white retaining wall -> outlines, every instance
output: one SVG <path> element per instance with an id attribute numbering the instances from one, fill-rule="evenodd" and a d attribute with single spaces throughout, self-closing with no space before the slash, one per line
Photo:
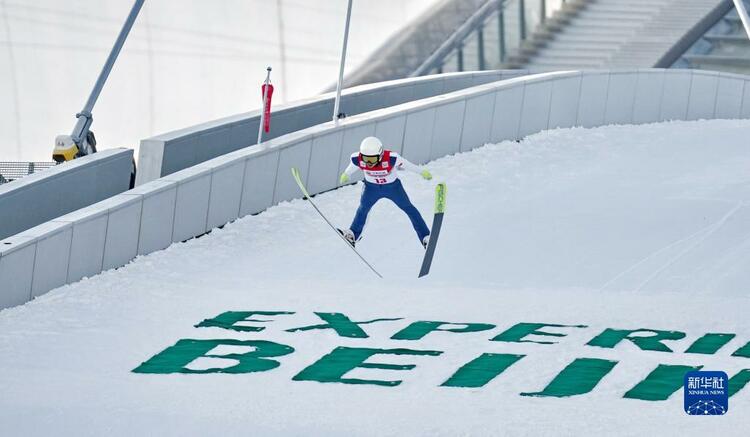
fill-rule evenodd
<path id="1" fill-rule="evenodd" d="M 242 149 L 175 173 L 0 242 L 0 308 L 21 304 L 51 289 L 126 263 L 137 255 L 147 254 L 201 234 L 239 217 L 260 212 L 279 202 L 301 197 L 289 173 L 292 166 L 299 168 L 311 192 L 315 193 L 336 188 L 339 174 L 363 137 L 376 134 L 388 145 L 416 163 L 424 163 L 443 156 L 506 140 L 514 140 L 550 128 L 579 126 L 592 127 L 615 123 L 633 123 L 720 118 L 750 118 L 750 77 L 714 72 L 646 69 L 627 71 L 560 72 L 521 77 L 483 85 L 347 118 L 336 125 L 328 123 L 285 135 L 264 143 L 264 148 L 254 147 Z"/>
<path id="2" fill-rule="evenodd" d="M 260 110 L 209 122 L 142 140 L 139 151 L 137 186 L 230 152 L 256 144 L 260 117 Z M 340 109 L 350 116 L 454 91 L 486 83 L 528 74 L 527 70 L 496 70 L 496 71 L 462 72 L 403 79 L 359 86 L 347 89 L 342 92 Z M 273 107 L 272 121 L 270 132 L 263 135 L 265 141 L 331 120 L 333 111 L 335 93 L 327 93 L 310 99 Z"/>
<path id="3" fill-rule="evenodd" d="M 128 190 L 130 186 L 132 168 L 133 150 L 120 148 L 106 150 L 70 161 L 5 184 L 0 185 L 0 239 L 8 237 L 35 226 Z"/>

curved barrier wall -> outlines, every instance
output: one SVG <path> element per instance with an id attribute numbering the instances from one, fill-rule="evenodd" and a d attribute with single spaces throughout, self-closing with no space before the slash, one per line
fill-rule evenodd
<path id="1" fill-rule="evenodd" d="M 128 190 L 130 186 L 133 151 L 128 149 L 110 149 L 55 166 L 51 168 L 0 186 L 0 240 L 55 218 Z"/>
<path id="2" fill-rule="evenodd" d="M 629 71 L 561 72 L 526 76 L 488 84 L 351 117 L 336 124 L 331 122 L 286 135 L 264 143 L 264 147 L 252 147 L 236 151 L 152 182 L 0 242 L 0 308 L 20 304 L 53 288 L 126 263 L 139 254 L 146 254 L 199 235 L 239 217 L 259 212 L 279 202 L 300 197 L 289 171 L 292 165 L 300 169 L 311 191 L 316 193 L 336 188 L 339 173 L 363 137 L 377 135 L 413 162 L 421 163 L 502 140 L 516 140 L 549 128 L 578 126 L 593 127 L 600 125 L 719 118 L 750 118 L 750 77 L 692 70 L 646 70 Z"/>
<path id="3" fill-rule="evenodd" d="M 256 144 L 260 115 L 260 111 L 253 111 L 142 140 L 140 145 L 137 180 L 137 186 L 236 150 Z M 344 90 L 341 97 L 341 109 L 350 116 L 454 91 L 486 83 L 528 74 L 527 70 L 499 70 L 479 72 L 455 73 L 397 80 L 360 86 Z M 264 141 L 329 121 L 333 113 L 335 93 L 329 93 L 307 100 L 287 104 L 273 110 L 270 133 L 264 133 Z"/>

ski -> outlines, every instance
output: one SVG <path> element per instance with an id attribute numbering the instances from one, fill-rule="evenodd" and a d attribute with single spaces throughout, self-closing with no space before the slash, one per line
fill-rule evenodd
<path id="1" fill-rule="evenodd" d="M 425 276 L 429 273 L 434 255 L 441 228 L 445 209 L 446 197 L 446 192 L 447 188 L 445 183 L 440 183 L 436 186 L 435 203 L 435 211 L 429 241 L 423 260 L 419 276 L 419 278 Z"/>
<path id="2" fill-rule="evenodd" d="M 360 259 L 375 275 L 382 279 L 382 275 L 378 272 L 372 266 L 349 242 L 325 216 L 313 201 L 301 178 L 299 171 L 297 168 L 292 167 L 291 170 L 293 177 L 303 194 L 306 200 L 308 200 L 316 211 L 331 228 Z"/>

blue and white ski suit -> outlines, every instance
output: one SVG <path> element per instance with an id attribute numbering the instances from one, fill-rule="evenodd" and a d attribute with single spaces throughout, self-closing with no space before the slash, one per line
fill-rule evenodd
<path id="1" fill-rule="evenodd" d="M 381 162 L 373 167 L 369 167 L 363 162 L 359 153 L 351 154 L 351 161 L 343 173 L 351 177 L 358 169 L 364 172 L 364 188 L 361 196 L 360 203 L 350 228 L 354 235 L 355 239 L 359 239 L 364 227 L 368 213 L 377 201 L 383 198 L 388 198 L 407 214 L 421 242 L 430 233 L 429 229 L 416 207 L 412 204 L 395 170 L 404 169 L 420 174 L 422 170 L 419 166 L 411 163 L 396 153 L 385 149 Z"/>

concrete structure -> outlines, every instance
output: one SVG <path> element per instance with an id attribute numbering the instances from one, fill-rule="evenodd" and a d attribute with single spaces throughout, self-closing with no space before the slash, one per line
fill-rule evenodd
<path id="1" fill-rule="evenodd" d="M 256 144 L 261 111 L 253 111 L 187 128 L 143 140 L 139 150 L 137 186 L 230 152 Z M 525 70 L 502 70 L 498 71 L 473 72 L 405 79 L 360 86 L 343 90 L 340 110 L 350 116 L 429 97 L 485 83 L 528 74 Z M 263 139 L 267 140 L 329 121 L 333 112 L 335 93 L 328 93 L 317 97 L 276 107 L 272 114 L 271 131 L 263 134 Z"/>
<path id="2" fill-rule="evenodd" d="M 643 68 L 656 66 L 661 58 L 702 18 L 725 0 L 593 0 L 585 3 L 580 12 L 566 25 L 546 39 L 538 40 L 538 49 L 526 53 L 526 62 L 516 62 L 524 68 L 539 70 L 556 70 L 582 68 Z"/>
<path id="3" fill-rule="evenodd" d="M 750 70 L 750 40 L 743 26 L 737 11 L 734 7 L 734 2 L 726 7 L 731 10 L 716 21 L 709 31 L 705 32 L 680 58 L 674 65 L 679 68 L 692 68 L 730 72 L 747 74 Z M 750 2 L 744 1 L 746 8 L 750 7 Z"/>
<path id="4" fill-rule="evenodd" d="M 602 125 L 719 118 L 750 118 L 750 77 L 692 70 L 644 70 L 545 73 L 495 82 L 350 117 L 337 124 L 330 122 L 272 139 L 262 147 L 245 148 L 191 167 L 0 241 L 0 308 L 21 304 L 52 289 L 102 271 L 124 265 L 138 254 L 146 254 L 203 234 L 236 218 L 260 212 L 282 201 L 301 197 L 289 173 L 292 166 L 299 168 L 311 192 L 316 193 L 336 188 L 339 173 L 362 138 L 376 134 L 413 162 L 421 163 L 495 142 L 520 139 L 545 129 L 576 126 L 593 127 Z"/>
<path id="5" fill-rule="evenodd" d="M 356 69 L 346 76 L 345 83 L 346 87 L 380 82 L 408 77 L 446 41 L 458 29 L 480 9 L 488 3 L 501 3 L 497 0 L 443 0 L 437 3 L 424 14 L 400 32 L 396 33 L 383 43 Z"/>
<path id="6" fill-rule="evenodd" d="M 0 186 L 0 240 L 50 220 L 126 191 L 130 188 L 133 151 L 128 149 L 112 149 L 52 167 L 46 170 Z"/>

